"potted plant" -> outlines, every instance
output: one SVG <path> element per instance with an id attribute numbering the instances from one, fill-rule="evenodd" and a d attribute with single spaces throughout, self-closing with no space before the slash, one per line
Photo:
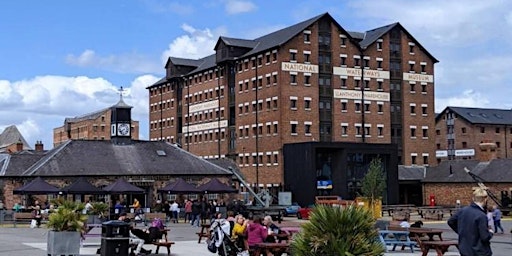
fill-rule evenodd
<path id="1" fill-rule="evenodd" d="M 57 207 L 49 216 L 47 226 L 50 229 L 47 238 L 47 253 L 53 255 L 79 255 L 80 251 L 80 245 L 81 233 L 83 230 L 88 217 L 82 214 L 84 207 L 82 203 L 67 200 L 60 198 L 54 201 L 54 203 Z"/>
<path id="2" fill-rule="evenodd" d="M 332 255 L 338 255 L 351 256 L 355 255 L 372 256 L 383 255 L 385 250 L 378 237 L 378 232 L 374 227 L 375 221 L 371 214 L 367 209 L 353 205 L 346 207 L 336 207 L 320 204 L 315 207 L 310 214 L 309 221 L 301 226 L 301 231 L 295 235 L 290 245 L 292 255 L 299 256 Z"/>
<path id="3" fill-rule="evenodd" d="M 109 208 L 108 204 L 101 202 L 94 202 L 96 203 L 92 203 L 92 207 L 89 213 L 87 224 L 100 224 L 108 219 Z"/>
<path id="4" fill-rule="evenodd" d="M 363 206 L 369 209 L 372 214 L 374 218 L 378 218 L 382 217 L 381 214 L 382 202 L 381 198 L 386 187 L 386 181 L 384 173 L 382 170 L 382 164 L 380 158 L 374 158 L 370 163 L 368 172 L 367 173 L 362 180 L 361 188 L 362 196 L 364 197 L 356 198 L 358 202 L 363 204 Z"/>

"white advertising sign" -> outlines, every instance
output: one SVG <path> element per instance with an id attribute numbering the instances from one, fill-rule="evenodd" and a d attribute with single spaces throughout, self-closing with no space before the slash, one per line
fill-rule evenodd
<path id="1" fill-rule="evenodd" d="M 189 110 L 190 114 L 191 113 L 199 111 L 207 110 L 215 108 L 218 108 L 218 100 L 215 100 L 211 101 L 198 104 L 190 105 Z"/>
<path id="2" fill-rule="evenodd" d="M 302 72 L 309 73 L 318 73 L 318 65 L 308 64 L 298 63 L 282 62 L 282 71 Z"/>
<path id="3" fill-rule="evenodd" d="M 434 82 L 433 75 L 429 75 L 410 73 L 403 73 L 403 80 L 421 82 L 428 82 L 432 83 Z"/>
<path id="4" fill-rule="evenodd" d="M 342 99 L 361 100 L 362 100 L 362 92 L 358 90 L 349 90 L 339 89 L 335 89 L 333 90 L 334 98 Z M 390 97 L 389 93 L 384 92 L 364 91 L 364 100 L 383 101 L 389 101 Z"/>
<path id="5" fill-rule="evenodd" d="M 461 149 L 459 150 L 455 150 L 455 156 L 474 156 L 475 154 L 475 150 L 473 149 Z"/>
<path id="6" fill-rule="evenodd" d="M 448 155 L 448 151 L 446 150 L 437 150 L 436 153 L 436 158 L 447 157 Z"/>
<path id="7" fill-rule="evenodd" d="M 359 68 L 349 68 L 337 67 L 333 67 L 333 74 L 335 75 L 339 75 L 357 77 L 361 77 L 361 69 Z M 389 71 L 372 70 L 368 69 L 364 69 L 364 76 L 365 78 L 384 79 L 389 79 L 390 75 Z"/>
<path id="8" fill-rule="evenodd" d="M 199 131 L 216 129 L 221 128 L 227 127 L 228 123 L 228 121 L 226 120 L 222 120 L 219 122 L 216 121 L 212 122 L 199 124 L 188 126 L 189 127 L 185 126 L 183 127 L 183 131 L 184 133 L 189 132 L 195 132 Z"/>

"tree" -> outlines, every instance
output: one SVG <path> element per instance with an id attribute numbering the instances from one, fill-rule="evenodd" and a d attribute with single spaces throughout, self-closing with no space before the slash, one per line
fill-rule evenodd
<path id="1" fill-rule="evenodd" d="M 377 200 L 381 199 L 382 195 L 386 188 L 386 181 L 384 173 L 382 170 L 382 164 L 381 159 L 377 157 L 370 162 L 369 169 L 367 173 L 362 180 L 361 186 L 361 190 L 362 194 L 368 201 L 370 208 L 373 214 L 375 210 L 375 204 Z"/>

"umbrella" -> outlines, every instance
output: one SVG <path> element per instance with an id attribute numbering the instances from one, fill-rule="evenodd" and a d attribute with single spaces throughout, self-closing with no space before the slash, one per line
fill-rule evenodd
<path id="1" fill-rule="evenodd" d="M 36 178 L 30 182 L 20 187 L 21 188 L 14 189 L 13 193 L 16 194 L 31 194 L 35 195 L 50 194 L 57 194 L 59 191 L 59 189 L 43 180 L 41 177 Z"/>
<path id="2" fill-rule="evenodd" d="M 105 194 L 105 191 L 99 188 L 94 186 L 90 183 L 83 177 L 80 177 L 67 187 L 61 189 L 61 191 L 65 194 L 76 194 L 83 195 L 88 194 L 86 195 L 97 194 Z"/>
<path id="3" fill-rule="evenodd" d="M 103 188 L 104 191 L 111 194 L 134 194 L 138 193 L 140 194 L 145 193 L 145 190 L 136 186 L 135 186 L 120 178 L 113 183 Z"/>
<path id="4" fill-rule="evenodd" d="M 199 193 L 203 191 L 197 189 L 194 185 L 188 183 L 184 180 L 181 178 L 177 178 L 175 181 L 168 184 L 162 188 L 157 191 L 162 192 L 164 192 L 172 194 L 189 193 Z"/>
<path id="5" fill-rule="evenodd" d="M 202 192 L 209 193 L 237 193 L 238 191 L 239 190 L 235 189 L 228 185 L 221 182 L 216 178 L 212 178 L 210 181 L 204 184 L 199 186 L 200 187 L 196 188 Z"/>

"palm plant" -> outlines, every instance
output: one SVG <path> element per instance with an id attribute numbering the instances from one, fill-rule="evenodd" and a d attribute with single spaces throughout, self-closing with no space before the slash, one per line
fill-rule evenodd
<path id="1" fill-rule="evenodd" d="M 98 216 L 101 219 L 106 217 L 107 216 L 108 216 L 109 205 L 105 203 L 101 202 L 94 202 L 96 203 L 92 203 L 92 208 L 91 213 Z"/>
<path id="2" fill-rule="evenodd" d="M 378 232 L 374 227 L 375 221 L 370 212 L 362 207 L 358 207 L 354 205 L 343 208 L 326 205 L 317 205 L 310 214 L 310 221 L 302 225 L 302 231 L 296 235 L 291 244 L 292 255 L 301 256 L 332 255 L 352 256 L 357 255 L 371 256 L 383 255 L 384 251 L 384 247 L 378 238 Z"/>
<path id="3" fill-rule="evenodd" d="M 56 210 L 49 215 L 48 220 L 47 227 L 55 231 L 79 231 L 83 229 L 85 224 L 87 220 L 87 216 L 82 214 L 84 207 L 82 203 L 66 200 L 62 198 L 60 198 L 53 201 L 57 208 Z"/>

